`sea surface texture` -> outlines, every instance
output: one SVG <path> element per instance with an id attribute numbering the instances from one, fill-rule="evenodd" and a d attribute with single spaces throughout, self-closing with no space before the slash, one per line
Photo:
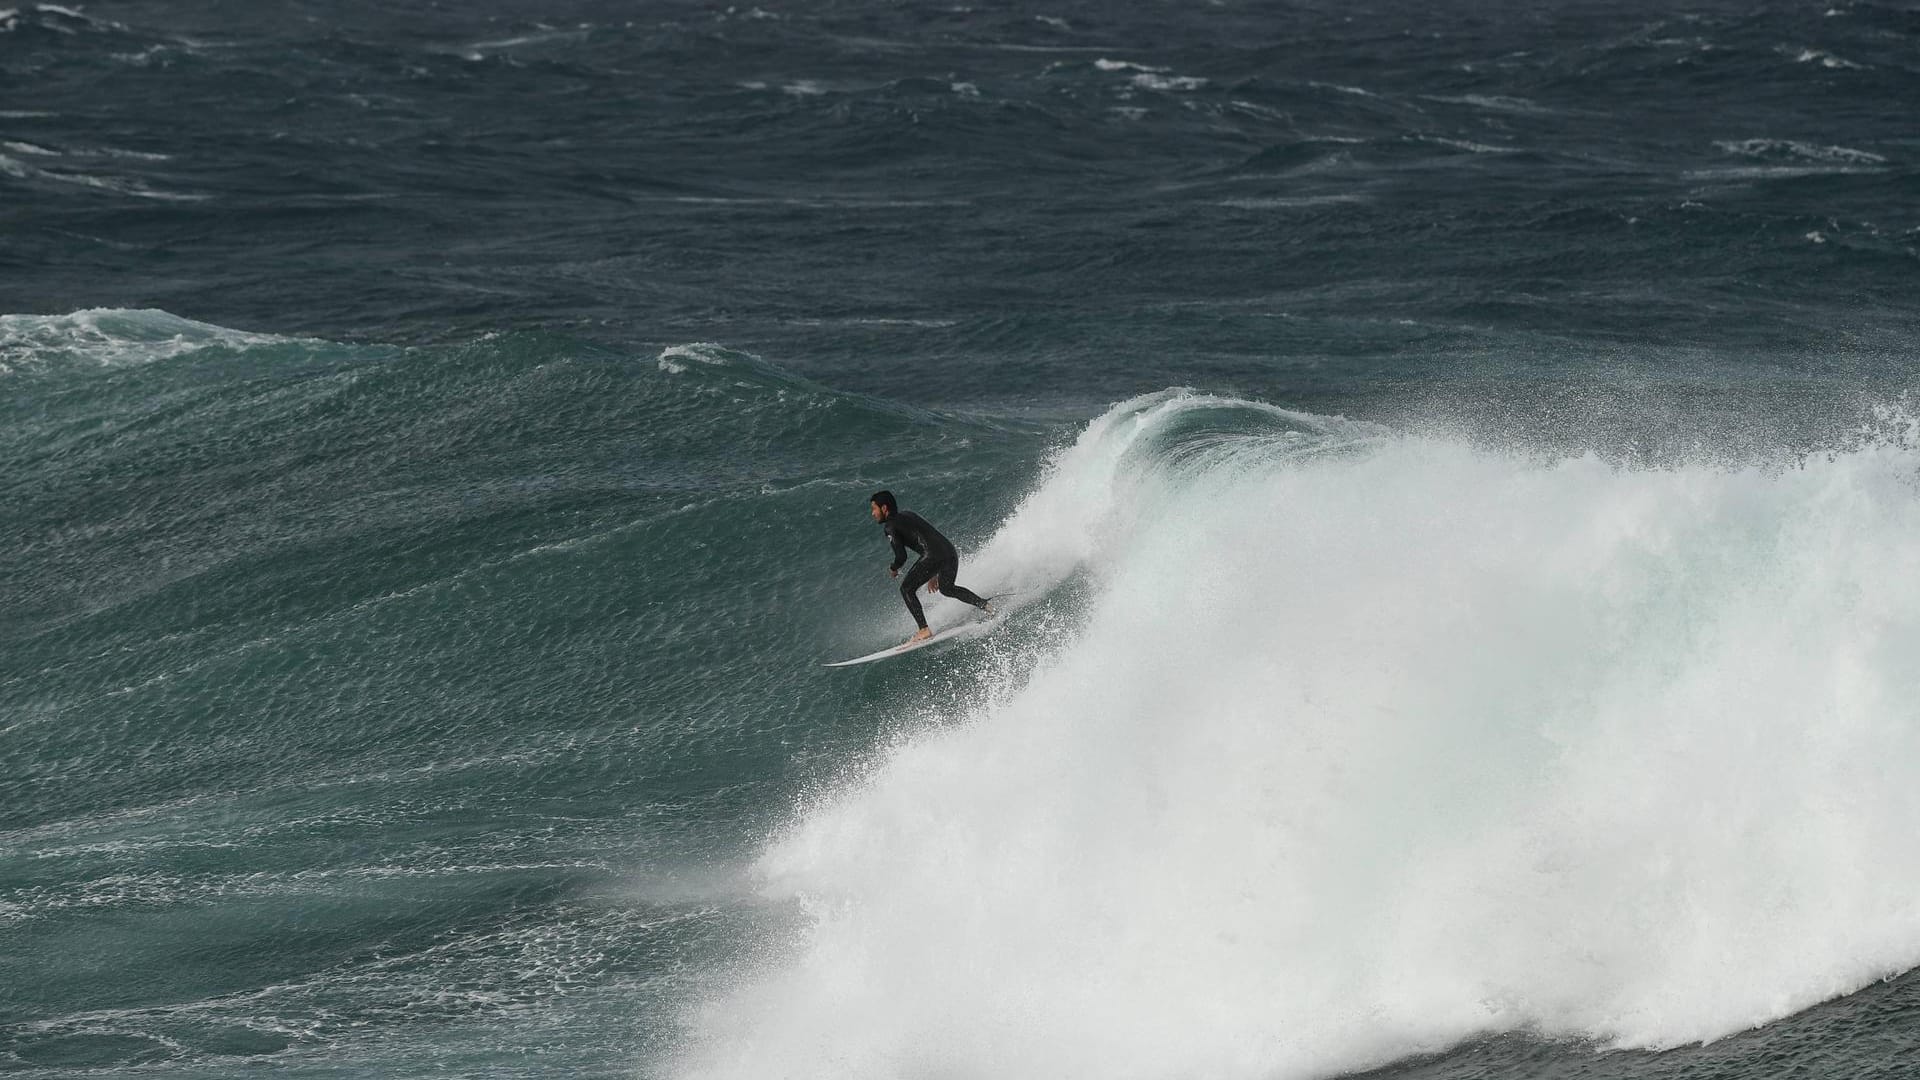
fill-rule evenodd
<path id="1" fill-rule="evenodd" d="M 0 12 L 0 1074 L 25 1078 L 643 1078 L 669 1080 L 1896 1080 L 1920 1065 L 1920 251 L 1920 9 L 1912 2 L 1406 2 L 343 0 L 17 2 Z M 871 666 L 826 669 L 910 632 L 866 496 L 885 486 L 960 545 L 959 583 L 1002 600 L 1001 630 Z M 936 629 L 967 610 L 929 596 Z"/>

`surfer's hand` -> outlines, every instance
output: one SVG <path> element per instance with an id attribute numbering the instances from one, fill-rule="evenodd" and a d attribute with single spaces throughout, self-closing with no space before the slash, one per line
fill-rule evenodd
<path id="1" fill-rule="evenodd" d="M 939 580 L 936 578 L 929 581 L 926 587 L 926 591 L 930 594 L 938 592 L 940 585 Z"/>
<path id="2" fill-rule="evenodd" d="M 890 579 L 898 577 L 899 572 L 897 568 L 890 567 L 888 571 Z"/>

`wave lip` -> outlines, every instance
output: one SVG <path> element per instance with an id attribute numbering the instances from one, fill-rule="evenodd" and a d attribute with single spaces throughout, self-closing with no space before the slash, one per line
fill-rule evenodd
<path id="1" fill-rule="evenodd" d="M 681 1073 L 698 1077 L 952 1075 L 1318 1077 L 1368 1067 L 1496 1031 L 1646 1049 L 1710 1040 L 1769 1021 L 1920 963 L 1920 860 L 1909 840 L 1920 825 L 1919 741 L 1906 704 L 1920 695 L 1920 572 L 1908 541 L 1920 524 L 1909 483 L 1920 453 L 1897 439 L 1783 467 L 1626 469 L 1589 457 L 1549 460 L 1394 434 L 1236 400 L 1169 392 L 1116 406 L 1068 449 L 980 557 L 1092 580 L 1082 626 L 1022 684 L 958 722 L 903 735 L 867 775 L 807 806 L 756 866 L 763 893 L 800 914 L 798 938 L 701 1015 Z"/>

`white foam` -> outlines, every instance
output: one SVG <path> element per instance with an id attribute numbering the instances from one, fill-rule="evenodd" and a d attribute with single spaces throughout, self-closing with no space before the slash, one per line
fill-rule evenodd
<path id="1" fill-rule="evenodd" d="M 1717 148 L 1730 153 L 1751 157 L 1768 157 L 1783 156 L 1813 161 L 1850 165 L 1883 165 L 1888 160 L 1879 154 L 1837 145 L 1823 145 L 1787 139 L 1754 138 L 1742 140 L 1718 140 L 1713 145 Z"/>
<path id="2" fill-rule="evenodd" d="M 1095 66 L 1098 70 L 1111 72 L 1128 71 L 1151 74 L 1159 73 L 1163 74 L 1171 69 L 1149 66 L 1127 61 L 1121 61 L 1102 58 L 1095 60 Z"/>
<path id="3" fill-rule="evenodd" d="M 1168 91 L 1190 91 L 1203 88 L 1209 83 L 1205 78 L 1181 76 L 1171 76 L 1143 72 L 1132 77 L 1131 81 L 1133 85 L 1145 89 Z"/>
<path id="4" fill-rule="evenodd" d="M 1866 66 L 1843 58 L 1826 51 L 1807 47 L 1803 47 L 1796 50 L 1783 46 L 1776 50 L 1782 55 L 1791 55 L 1796 63 L 1818 63 L 1822 66 L 1831 70 L 1866 70 Z"/>
<path id="5" fill-rule="evenodd" d="M 1328 194 L 1304 196 L 1246 197 L 1220 200 L 1216 205 L 1238 209 L 1254 210 L 1273 209 L 1296 209 L 1365 202 L 1367 197 L 1349 193 Z"/>
<path id="6" fill-rule="evenodd" d="M 453 51 L 472 63 L 487 59 L 487 53 L 513 49 L 529 45 L 544 45 L 559 42 L 578 42 L 586 39 L 591 28 L 590 24 L 580 24 L 576 29 L 557 29 L 553 27 L 540 25 L 536 27 L 538 32 L 515 35 L 511 37 L 472 42 Z"/>
<path id="7" fill-rule="evenodd" d="M 712 342 L 697 342 L 672 346 L 662 350 L 657 359 L 658 370 L 668 374 L 681 374 L 688 370 L 688 362 L 695 362 L 712 366 L 725 366 L 729 363 L 725 356 L 724 347 Z"/>
<path id="8" fill-rule="evenodd" d="M 1166 92 L 1186 92 L 1201 89 L 1209 84 L 1206 78 L 1173 75 L 1170 68 L 1145 65 L 1135 62 L 1102 58 L 1094 61 L 1095 67 L 1099 70 L 1107 72 L 1133 72 L 1128 83 L 1134 88 Z M 1130 92 L 1123 92 L 1122 97 L 1131 97 Z"/>
<path id="9" fill-rule="evenodd" d="M 113 147 L 100 147 L 90 152 L 106 156 L 126 159 L 156 162 L 168 161 L 173 159 L 173 155 L 162 153 L 130 150 Z"/>
<path id="10" fill-rule="evenodd" d="M 237 348 L 290 341 L 280 336 L 236 330 L 190 320 L 159 310 L 89 309 L 58 316 L 14 314 L 0 315 L 0 374 L 44 367 L 52 363 L 75 362 L 104 368 L 147 363 L 214 346 Z"/>
<path id="11" fill-rule="evenodd" d="M 20 179 L 36 180 L 80 186 L 119 195 L 165 201 L 205 201 L 211 197 L 206 194 L 178 192 L 156 188 L 137 177 L 113 176 L 38 167 L 0 154 L 0 172 Z M 61 157 L 62 152 L 25 142 L 9 141 L 0 145 L 17 153 L 40 157 Z M 75 150 L 68 152 L 73 156 L 147 157 L 152 160 L 165 160 L 164 156 L 142 155 L 136 151 L 98 150 Z"/>
<path id="12" fill-rule="evenodd" d="M 866 316 L 851 316 L 835 318 L 801 318 L 788 320 L 789 325 L 802 326 L 855 326 L 878 327 L 905 327 L 925 329 L 944 329 L 958 325 L 958 319 Z"/>
<path id="13" fill-rule="evenodd" d="M 1423 95 L 1429 100 L 1449 103 L 1469 105 L 1489 111 L 1521 115 L 1548 115 L 1557 111 L 1520 97 L 1496 95 L 1465 94 L 1456 96 L 1436 95 Z"/>
<path id="14" fill-rule="evenodd" d="M 1309 81 L 1307 85 L 1317 88 L 1331 90 L 1349 95 L 1367 97 L 1378 97 L 1379 95 L 1372 91 L 1359 87 L 1347 85 L 1314 81 Z"/>
<path id="15" fill-rule="evenodd" d="M 1429 135 L 1414 136 L 1419 140 L 1478 154 L 1502 154 L 1515 152 L 1514 148 L 1496 146 L 1469 141 Z"/>
<path id="16" fill-rule="evenodd" d="M 1911 703 L 1920 699 L 1920 508 L 1911 485 L 1920 457 L 1908 441 L 1872 443 L 1790 467 L 1622 469 L 1593 458 L 1541 461 L 1191 394 L 1130 401 L 1094 423 L 974 561 L 982 578 L 1088 576 L 1083 625 L 997 700 L 902 734 L 863 777 L 810 803 L 755 867 L 762 892 L 800 915 L 798 936 L 725 997 L 703 1006 L 679 1073 L 687 1077 L 1316 1077 L 1362 1068 L 1492 1031 L 1657 1048 L 1710 1039 L 1772 1020 L 1920 961 L 1920 736 Z"/>
<path id="17" fill-rule="evenodd" d="M 50 170 L 37 170 L 35 175 L 44 179 L 86 187 L 121 195 L 163 201 L 189 202 L 206 201 L 211 197 L 205 194 L 176 192 L 155 188 L 136 178 L 119 177 Z"/>
<path id="18" fill-rule="evenodd" d="M 86 27 L 125 30 L 124 24 L 108 20 L 95 19 L 78 9 L 49 3 L 36 3 L 33 9 L 37 13 L 53 15 L 72 22 L 83 23 Z M 74 28 L 59 21 L 42 21 L 40 25 L 44 28 L 71 35 L 77 32 Z M 18 8 L 1 14 L 0 16 L 18 16 Z M 10 30 L 13 20 L 8 20 Z"/>
<path id="19" fill-rule="evenodd" d="M 1822 166 L 1818 165 L 1756 165 L 1690 170 L 1683 174 L 1685 179 L 1709 181 L 1784 179 L 1817 176 L 1845 175 L 1870 171 L 1866 169 L 1841 165 Z"/>

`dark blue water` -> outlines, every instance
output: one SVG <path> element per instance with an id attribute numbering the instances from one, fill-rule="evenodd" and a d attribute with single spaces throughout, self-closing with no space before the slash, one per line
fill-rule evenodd
<path id="1" fill-rule="evenodd" d="M 1206 4 L 156 3 L 0 9 L 0 1070 L 28 1075 L 919 1076 L 1904 1077 L 1920 1043 L 1916 674 L 1914 335 L 1920 327 L 1920 9 L 1908 4 Z M 962 546 L 962 584 L 1017 594 L 1006 629 L 983 641 L 844 672 L 819 667 L 905 636 L 865 496 L 888 486 Z"/>

